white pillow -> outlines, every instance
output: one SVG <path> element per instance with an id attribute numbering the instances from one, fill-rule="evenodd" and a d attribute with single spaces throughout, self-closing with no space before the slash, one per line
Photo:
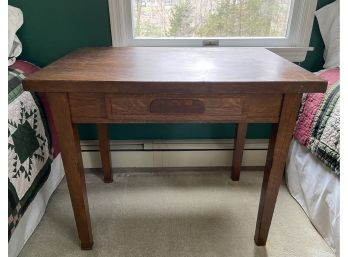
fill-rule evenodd
<path id="1" fill-rule="evenodd" d="M 12 65 L 20 54 L 22 50 L 22 45 L 20 41 L 16 35 L 17 30 L 20 28 L 23 23 L 23 15 L 22 11 L 18 8 L 8 5 L 8 65 Z"/>
<path id="2" fill-rule="evenodd" d="M 325 45 L 324 56 L 325 61 L 324 68 L 331 68 L 340 66 L 340 22 L 339 5 L 339 1 L 336 1 L 323 7 L 315 12 L 319 24 L 319 28 Z"/>

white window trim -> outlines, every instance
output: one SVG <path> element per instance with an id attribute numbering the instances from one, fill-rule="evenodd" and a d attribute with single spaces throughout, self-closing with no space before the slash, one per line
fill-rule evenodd
<path id="1" fill-rule="evenodd" d="M 317 0 L 293 0 L 290 11 L 292 15 L 289 22 L 288 36 L 283 38 L 235 38 L 231 39 L 221 38 L 213 38 L 219 40 L 219 46 L 224 47 L 264 47 L 293 62 L 303 62 L 308 51 L 314 50 L 309 44 L 314 18 L 314 13 L 317 4 Z M 198 47 L 203 45 L 203 38 L 161 39 L 156 38 L 150 39 L 133 39 L 131 7 L 131 0 L 108 0 L 109 6 L 112 40 L 113 47 L 130 46 L 194 46 Z"/>

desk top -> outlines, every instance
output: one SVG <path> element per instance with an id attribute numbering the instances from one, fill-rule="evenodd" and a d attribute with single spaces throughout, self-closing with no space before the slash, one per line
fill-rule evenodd
<path id="1" fill-rule="evenodd" d="M 43 69 L 29 76 L 23 83 L 26 90 L 42 92 L 104 92 L 127 93 L 218 93 L 286 93 L 325 92 L 328 83 L 315 75 L 277 55 L 263 48 L 231 47 L 137 47 L 117 48 L 106 47 L 102 48 L 81 48 L 52 63 Z"/>

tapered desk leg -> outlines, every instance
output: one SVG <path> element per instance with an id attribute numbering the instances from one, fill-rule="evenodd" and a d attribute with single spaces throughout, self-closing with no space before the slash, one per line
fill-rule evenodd
<path id="1" fill-rule="evenodd" d="M 233 181 L 239 181 L 240 173 L 244 148 L 247 129 L 247 123 L 238 123 L 237 126 L 235 140 L 235 148 L 233 154 L 233 159 L 232 166 L 231 177 Z"/>
<path id="2" fill-rule="evenodd" d="M 67 182 L 78 232 L 81 243 L 81 249 L 86 250 L 92 249 L 93 245 L 93 239 L 90 218 L 85 179 L 80 148 L 78 132 L 76 126 L 72 124 L 68 98 L 66 93 L 47 93 L 51 109 L 54 114 L 53 118 L 56 129 L 61 151 Z"/>
<path id="3" fill-rule="evenodd" d="M 283 175 L 287 155 L 294 128 L 301 99 L 301 95 L 297 94 L 285 94 L 283 100 L 279 124 L 273 125 L 270 141 L 265 170 L 261 192 L 256 228 L 254 240 L 257 246 L 264 246 L 266 243 L 276 201 Z"/>
<path id="4" fill-rule="evenodd" d="M 102 166 L 104 177 L 104 181 L 105 183 L 109 183 L 113 182 L 112 170 L 111 165 L 110 150 L 108 137 L 107 128 L 107 124 L 97 124 L 97 129 L 99 142 L 99 146 L 102 164 Z"/>

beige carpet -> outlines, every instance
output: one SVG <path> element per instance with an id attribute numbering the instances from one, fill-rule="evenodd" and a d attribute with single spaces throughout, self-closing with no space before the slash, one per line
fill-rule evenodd
<path id="1" fill-rule="evenodd" d="M 311 224 L 300 207 L 290 195 L 285 185 L 281 188 L 266 247 L 256 247 L 253 240 L 262 176 L 262 172 L 242 172 L 240 182 L 232 182 L 226 172 L 210 173 L 166 173 L 168 172 L 115 176 L 115 183 L 105 185 L 94 173 L 87 173 L 87 186 L 94 238 L 94 250 L 81 252 L 76 230 L 70 201 L 65 180 L 61 184 L 49 202 L 44 218 L 21 252 L 20 257 L 95 257 L 235 257 L 247 257 L 251 256 L 264 257 L 322 257 L 335 256 Z"/>

